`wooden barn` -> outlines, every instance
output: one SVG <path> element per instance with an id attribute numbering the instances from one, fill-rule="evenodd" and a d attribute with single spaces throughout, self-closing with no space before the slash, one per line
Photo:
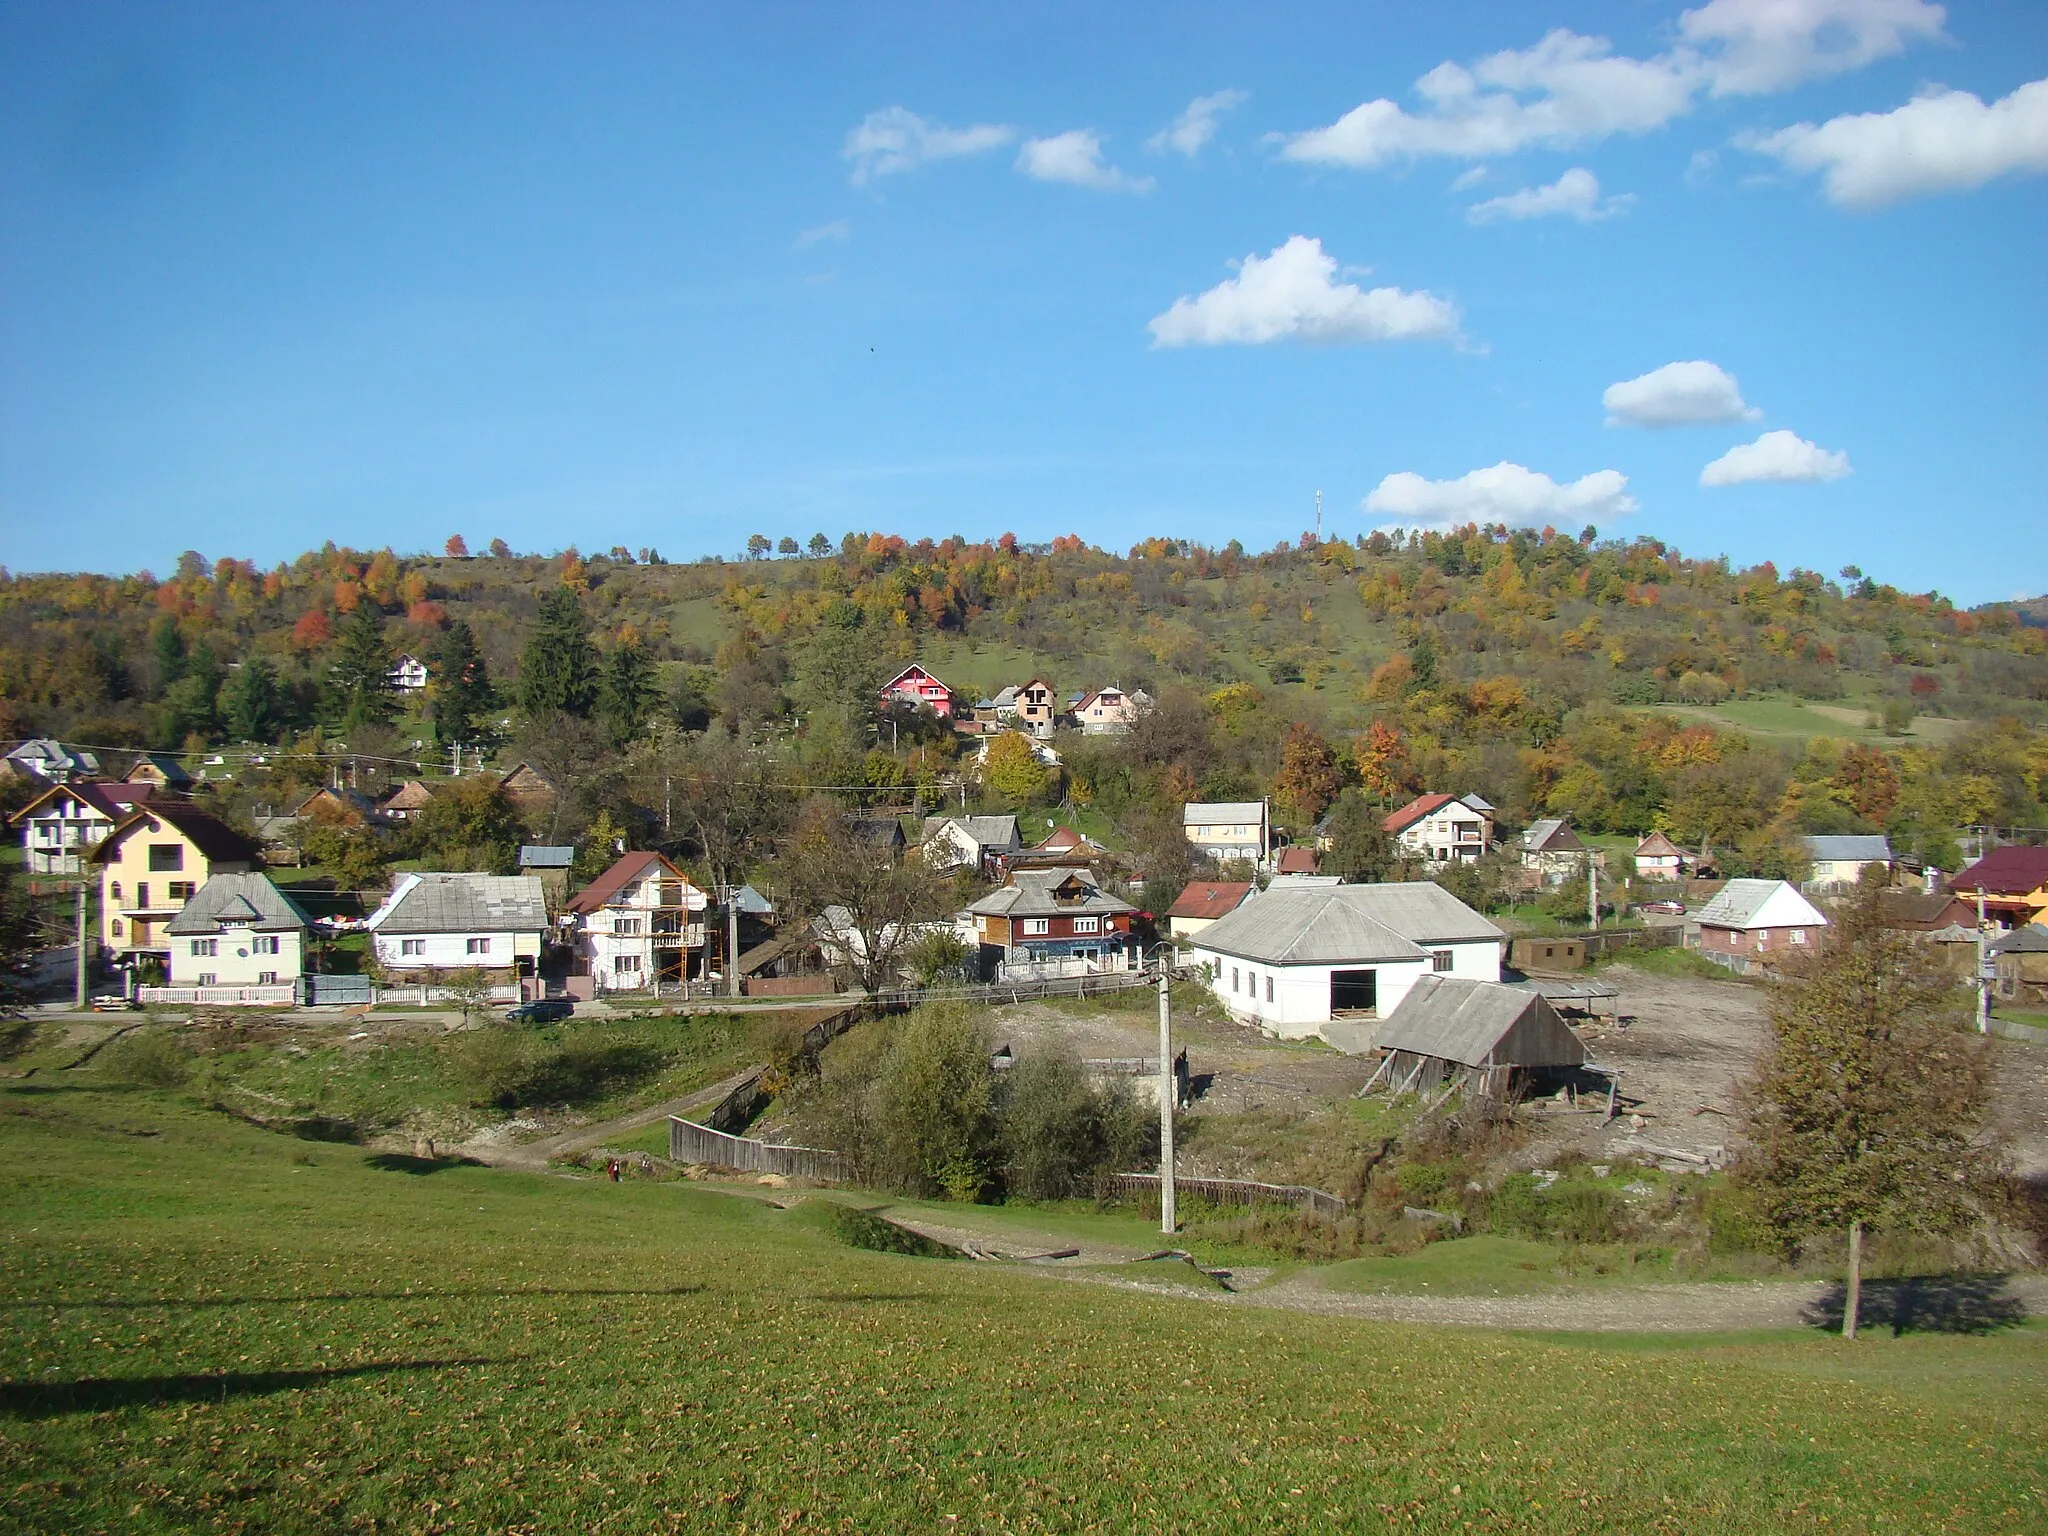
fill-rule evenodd
<path id="1" fill-rule="evenodd" d="M 1583 1068 L 1587 1059 L 1583 1045 L 1541 993 L 1509 985 L 1432 975 L 1419 979 L 1376 1032 L 1375 1043 L 1384 1056 L 1368 1088 L 1383 1082 L 1395 1092 L 1424 1091 L 1443 1085 L 1476 1087 L 1489 1096 Z"/>

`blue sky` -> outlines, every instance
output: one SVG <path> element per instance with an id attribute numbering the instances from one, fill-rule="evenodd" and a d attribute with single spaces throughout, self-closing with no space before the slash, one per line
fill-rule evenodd
<path id="1" fill-rule="evenodd" d="M 0 5 L 0 559 L 15 569 L 165 569 L 185 547 L 271 562 L 325 541 L 433 549 L 452 531 L 525 549 L 656 547 L 671 558 L 738 550 L 748 533 L 1079 534 L 1114 549 L 1155 533 L 1265 547 L 1310 527 L 1318 488 L 1331 531 L 1492 519 L 1656 535 L 1691 553 L 1869 573 L 1971 603 L 2048 591 L 2048 6 L 1890 0 L 1414 6 Z"/>

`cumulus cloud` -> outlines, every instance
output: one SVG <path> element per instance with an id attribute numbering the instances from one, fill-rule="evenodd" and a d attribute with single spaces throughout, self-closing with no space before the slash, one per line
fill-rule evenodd
<path id="1" fill-rule="evenodd" d="M 2002 175 L 2048 172 L 2048 78 L 2025 84 L 1988 106 L 1973 93 L 1938 88 L 1890 112 L 1843 115 L 1818 125 L 1802 123 L 1771 134 L 1745 137 L 1743 146 L 1775 157 L 1792 170 L 1821 174 L 1828 199 L 1847 208 L 1875 208 L 1909 196 L 1972 189 Z"/>
<path id="2" fill-rule="evenodd" d="M 1616 54 L 1608 40 L 1556 28 L 1528 49 L 1498 51 L 1466 66 L 1447 60 L 1414 82 L 1421 108 L 1412 112 L 1387 97 L 1365 102 L 1325 127 L 1281 138 L 1283 158 L 1363 169 L 1429 155 L 1478 159 L 1537 147 L 1560 148 L 1654 130 L 1693 110 L 1703 95 L 1755 94 L 1781 90 L 1807 79 L 1852 69 L 1903 49 L 1911 41 L 1939 36 L 1943 11 L 1925 0 L 1713 0 L 1680 16 L 1681 45 L 1646 59 Z"/>
<path id="3" fill-rule="evenodd" d="M 1073 130 L 1050 137 L 1027 140 L 1020 149 L 1016 169 L 1034 179 L 1059 182 L 1100 190 L 1144 193 L 1155 185 L 1150 177 L 1134 178 L 1108 164 L 1103 158 L 1101 137 L 1089 130 Z"/>
<path id="4" fill-rule="evenodd" d="M 1587 222 L 1604 219 L 1634 200 L 1628 193 L 1602 200 L 1598 180 L 1590 170 L 1576 166 L 1564 172 L 1555 183 L 1521 190 L 1478 203 L 1467 210 L 1467 219 L 1473 223 L 1561 216 Z"/>
<path id="5" fill-rule="evenodd" d="M 1736 446 L 1703 468 L 1699 483 L 1706 487 L 1720 487 L 1752 482 L 1805 483 L 1836 480 L 1852 473 L 1846 452 L 1826 450 L 1786 429 L 1768 431 L 1751 443 Z"/>
<path id="6" fill-rule="evenodd" d="M 801 231 L 796 237 L 794 242 L 795 248 L 802 249 L 825 241 L 845 241 L 851 238 L 852 228 L 847 219 L 836 219 L 825 224 Z"/>
<path id="7" fill-rule="evenodd" d="M 1413 339 L 1457 339 L 1459 320 L 1455 305 L 1430 293 L 1385 287 L 1363 290 L 1355 283 L 1337 282 L 1338 263 L 1324 252 L 1318 239 L 1295 235 L 1264 258 L 1250 254 L 1238 266 L 1238 275 L 1195 297 L 1184 296 L 1148 323 L 1156 346 L 1259 344 L 1290 339 L 1319 342 L 1371 342 Z"/>
<path id="8" fill-rule="evenodd" d="M 1627 477 L 1614 469 L 1595 472 L 1563 485 L 1546 475 L 1509 461 L 1447 480 L 1431 480 L 1409 471 L 1387 475 L 1364 500 L 1364 509 L 1402 527 L 1447 528 L 1473 522 L 1532 526 L 1585 519 L 1609 519 L 1635 512 L 1638 502 L 1627 492 Z"/>
<path id="9" fill-rule="evenodd" d="M 1670 363 L 1641 376 L 1608 386 L 1601 401 L 1609 413 L 1606 424 L 1658 428 L 1759 419 L 1763 412 L 1745 404 L 1736 379 L 1711 361 L 1697 360 Z"/>
<path id="10" fill-rule="evenodd" d="M 928 121 L 899 105 L 872 112 L 848 135 L 841 154 L 853 164 L 852 181 L 858 186 L 878 177 L 908 171 L 931 161 L 979 155 L 1013 142 L 1017 131 L 1009 126 L 981 124 L 959 129 Z"/>
<path id="11" fill-rule="evenodd" d="M 1173 122 L 1145 142 L 1146 149 L 1155 152 L 1173 151 L 1193 159 L 1197 156 L 1215 134 L 1222 116 L 1249 99 L 1249 93 L 1234 88 L 1196 97 Z"/>

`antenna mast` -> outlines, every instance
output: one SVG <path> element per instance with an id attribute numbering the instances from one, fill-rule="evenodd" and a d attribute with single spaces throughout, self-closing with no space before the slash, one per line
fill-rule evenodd
<path id="1" fill-rule="evenodd" d="M 1316 511 L 1316 533 L 1318 545 L 1322 542 L 1322 504 L 1323 492 L 1318 488 L 1315 493 Z"/>

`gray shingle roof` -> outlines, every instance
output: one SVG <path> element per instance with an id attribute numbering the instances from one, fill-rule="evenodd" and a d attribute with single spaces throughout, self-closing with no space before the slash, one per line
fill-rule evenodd
<path id="1" fill-rule="evenodd" d="M 983 848 L 1011 849 L 1020 846 L 1016 815 L 929 816 L 924 820 L 922 835 L 927 842 L 949 822 L 957 823 L 970 839 Z"/>
<path id="2" fill-rule="evenodd" d="M 1405 1051 L 1475 1067 L 1511 1065 L 1533 1067 L 1581 1065 L 1585 1058 L 1584 1047 L 1542 996 L 1502 984 L 1430 975 L 1420 978 L 1376 1032 L 1376 1043 L 1380 1049 Z"/>
<path id="3" fill-rule="evenodd" d="M 548 925 L 544 887 L 536 876 L 498 876 L 469 873 L 407 874 L 380 912 L 369 918 L 369 927 L 386 934 L 473 933 L 545 931 Z"/>
<path id="4" fill-rule="evenodd" d="M 1197 938 L 1197 947 L 1268 964 L 1332 964 L 1421 958 L 1421 944 L 1504 939 L 1505 933 L 1434 882 L 1399 882 L 1385 884 L 1320 887 L 1274 886 L 1217 921 Z"/>
<path id="5" fill-rule="evenodd" d="M 1263 802 L 1228 802 L 1206 803 L 1193 802 L 1185 805 L 1183 815 L 1184 825 L 1257 824 L 1263 820 L 1266 808 Z"/>
<path id="6" fill-rule="evenodd" d="M 2013 953 L 2048 953 L 2048 927 L 2038 923 L 2029 922 L 2020 926 L 1991 943 L 1988 951 L 1995 956 Z"/>
<path id="7" fill-rule="evenodd" d="M 1520 847 L 1526 851 L 1536 852 L 1543 851 L 1557 852 L 1582 850 L 1585 846 L 1563 818 L 1544 818 L 1531 823 L 1518 840 Z"/>
<path id="8" fill-rule="evenodd" d="M 1880 861 L 1889 862 L 1892 857 L 1887 838 L 1882 835 L 1810 835 L 1802 839 L 1809 858 L 1816 861 Z"/>
<path id="9" fill-rule="evenodd" d="M 1040 870 L 1019 870 L 1012 873 L 1009 884 L 970 905 L 968 912 L 979 915 L 1008 917 L 1112 914 L 1136 911 L 1130 904 L 1101 892 L 1089 870 L 1064 867 Z M 1069 879 L 1077 879 L 1089 894 L 1079 901 L 1056 901 L 1051 893 Z"/>
<path id="10" fill-rule="evenodd" d="M 310 920 L 294 901 L 259 872 L 214 874 L 188 901 L 167 927 L 172 935 L 207 935 L 217 933 L 223 922 L 247 923 L 254 931 L 289 931 L 306 929 Z"/>

